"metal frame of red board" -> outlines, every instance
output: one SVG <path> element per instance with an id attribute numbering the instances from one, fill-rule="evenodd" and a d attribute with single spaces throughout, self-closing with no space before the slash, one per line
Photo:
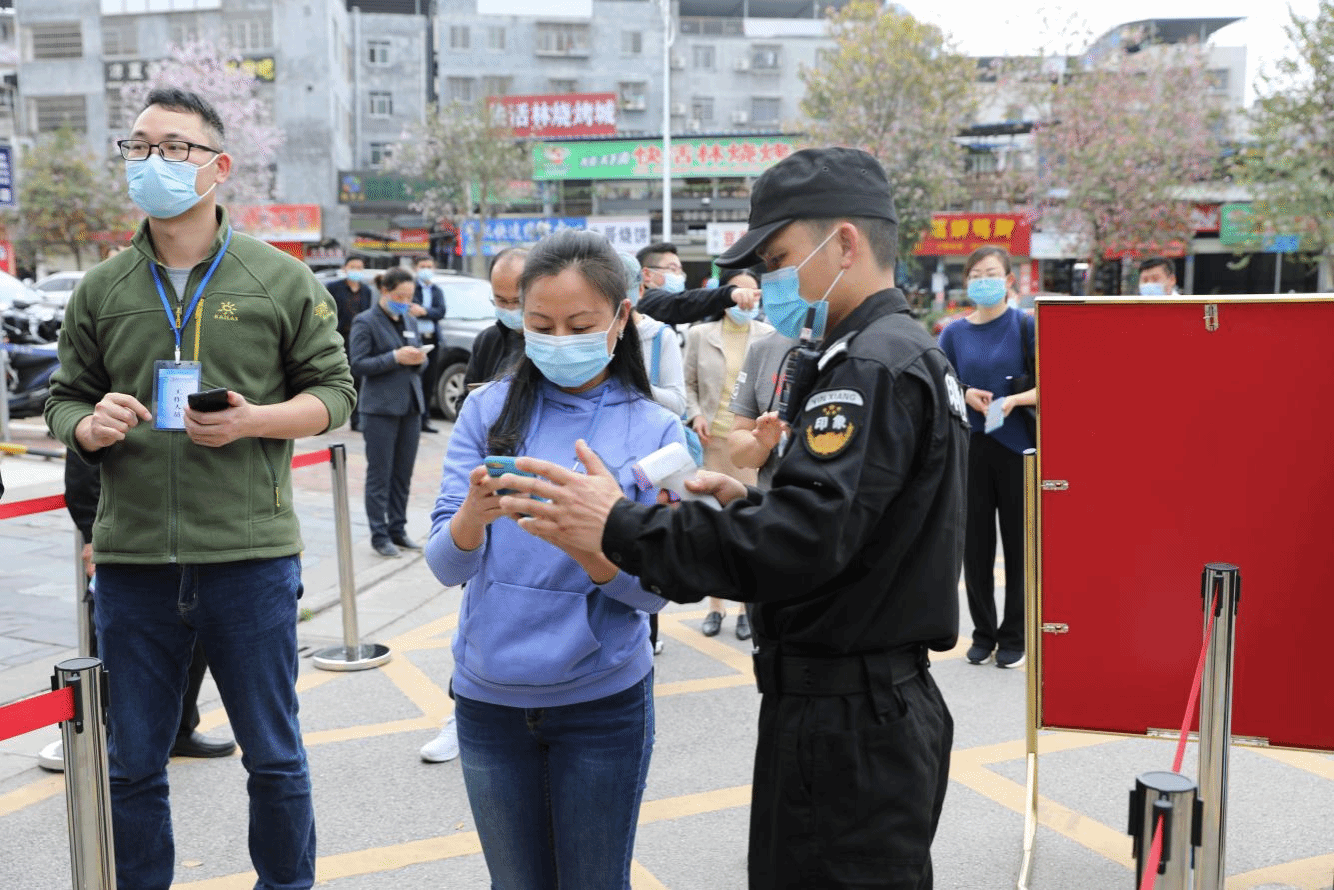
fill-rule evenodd
<path id="1" fill-rule="evenodd" d="M 1334 412 L 1323 410 L 1315 394 L 1334 374 L 1334 296 L 1136 298 L 1132 299 L 1041 298 L 1037 301 L 1039 405 L 1039 539 L 1035 663 L 1039 687 L 1035 718 L 1039 727 L 1142 735 L 1178 726 L 1202 636 L 1201 570 L 1210 561 L 1239 565 L 1242 581 L 1237 621 L 1232 730 L 1235 739 L 1303 749 L 1334 751 L 1334 685 L 1326 682 L 1328 641 L 1334 630 L 1334 601 L 1322 559 L 1334 490 L 1334 467 L 1326 451 L 1334 440 Z"/>

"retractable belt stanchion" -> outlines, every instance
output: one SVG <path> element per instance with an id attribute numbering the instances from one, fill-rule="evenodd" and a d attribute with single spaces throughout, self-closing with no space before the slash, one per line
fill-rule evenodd
<path id="1" fill-rule="evenodd" d="M 114 854 L 106 745 L 105 712 L 107 701 L 106 674 L 97 658 L 79 657 L 56 664 L 53 689 L 74 687 L 74 718 L 61 724 L 65 763 L 66 791 L 73 890 L 115 890 Z"/>
<path id="2" fill-rule="evenodd" d="M 1136 887 L 1145 887 L 1144 874 L 1146 868 L 1156 864 L 1155 890 L 1190 890 L 1193 861 L 1193 847 L 1199 846 L 1199 801 L 1195 783 L 1179 773 L 1168 771 L 1155 771 L 1137 777 L 1135 789 L 1131 793 L 1129 833 L 1133 836 L 1133 855 L 1136 861 Z M 1161 832 L 1159 861 L 1153 863 L 1150 854 L 1156 832 Z"/>
<path id="3" fill-rule="evenodd" d="M 377 667 L 391 659 L 390 648 L 381 644 L 364 644 L 360 642 L 356 611 L 355 582 L 351 550 L 351 537 L 348 494 L 346 452 L 345 446 L 337 444 L 330 447 L 338 562 L 344 635 L 344 644 L 319 650 L 312 655 L 313 664 L 320 669 L 334 671 L 362 670 Z"/>
<path id="4" fill-rule="evenodd" d="M 1240 598 L 1240 575 L 1237 566 L 1226 563 L 1210 563 L 1205 566 L 1202 584 L 1206 628 L 1212 618 L 1215 622 L 1215 629 L 1209 646 L 1202 683 L 1199 724 L 1199 773 L 1203 802 L 1201 857 L 1196 886 L 1200 890 L 1223 890 L 1225 874 L 1225 838 L 1228 768 L 1231 739 L 1231 708 L 1236 619 Z"/>

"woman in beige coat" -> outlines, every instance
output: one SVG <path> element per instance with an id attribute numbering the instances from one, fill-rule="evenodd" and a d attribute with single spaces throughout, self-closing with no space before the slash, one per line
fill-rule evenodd
<path id="1" fill-rule="evenodd" d="M 755 319 L 757 309 L 747 310 L 734 306 L 728 308 L 723 319 L 692 325 L 687 332 L 684 366 L 688 422 L 698 434 L 704 447 L 704 467 L 733 477 L 747 484 L 756 484 L 756 469 L 736 466 L 731 460 L 727 440 L 735 417 L 727 408 L 749 344 L 775 334 L 774 327 Z M 705 636 L 714 636 L 719 632 L 726 613 L 723 601 L 710 596 L 708 613 L 701 628 Z M 720 277 L 720 283 L 758 289 L 758 281 L 748 270 L 726 270 Z M 740 639 L 748 639 L 751 634 L 746 613 L 739 608 L 735 635 Z"/>

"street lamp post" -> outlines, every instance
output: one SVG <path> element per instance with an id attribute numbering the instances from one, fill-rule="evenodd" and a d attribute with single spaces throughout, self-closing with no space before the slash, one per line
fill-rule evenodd
<path id="1" fill-rule="evenodd" d="M 663 34 L 662 91 L 662 241 L 670 241 L 672 233 L 672 182 L 670 81 L 670 51 L 674 38 L 671 26 L 671 0 L 660 0 L 662 11 Z"/>

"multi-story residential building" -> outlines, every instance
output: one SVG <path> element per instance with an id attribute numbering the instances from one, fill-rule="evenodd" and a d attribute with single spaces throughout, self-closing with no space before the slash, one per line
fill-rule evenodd
<path id="1" fill-rule="evenodd" d="M 306 242 L 348 237 L 348 209 L 338 201 L 338 171 L 373 159 L 374 153 L 424 114 L 428 83 L 429 22 L 419 0 L 370 0 L 359 5 L 369 11 L 351 12 L 342 0 L 307 0 L 301 3 L 273 0 L 175 0 L 165 5 L 142 0 L 16 0 L 18 92 L 16 140 L 21 149 L 43 134 L 65 125 L 82 134 L 92 153 L 109 156 L 137 110 L 125 107 L 122 86 L 148 78 L 149 66 L 167 56 L 171 48 L 196 39 L 214 42 L 237 56 L 258 81 L 258 96 L 268 104 L 285 141 L 274 165 L 274 204 L 319 207 L 318 224 L 311 230 L 312 213 L 304 213 Z"/>

